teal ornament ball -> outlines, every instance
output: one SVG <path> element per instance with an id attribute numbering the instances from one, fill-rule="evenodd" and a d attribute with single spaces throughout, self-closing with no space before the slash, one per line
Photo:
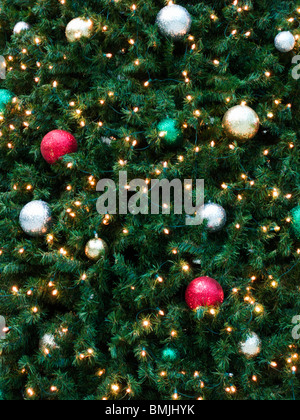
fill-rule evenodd
<path id="1" fill-rule="evenodd" d="M 165 348 L 162 353 L 162 357 L 164 361 L 175 361 L 178 357 L 178 351 L 176 349 L 168 347 L 169 348 Z"/>
<path id="2" fill-rule="evenodd" d="M 292 217 L 292 227 L 295 234 L 298 240 L 299 238 L 300 240 L 300 206 L 294 208 L 291 213 Z"/>
<path id="3" fill-rule="evenodd" d="M 182 133 L 180 129 L 177 121 L 173 119 L 168 118 L 163 120 L 158 124 L 158 130 L 159 136 L 162 140 L 165 145 L 171 147 L 175 147 L 180 145 L 182 141 Z"/>
<path id="4" fill-rule="evenodd" d="M 7 104 L 9 104 L 12 100 L 14 96 L 9 90 L 5 89 L 0 89 L 0 111 L 2 114 L 5 110 Z"/>

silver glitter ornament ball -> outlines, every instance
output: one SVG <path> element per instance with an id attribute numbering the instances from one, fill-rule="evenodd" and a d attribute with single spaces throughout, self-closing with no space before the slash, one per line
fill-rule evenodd
<path id="1" fill-rule="evenodd" d="M 241 351 L 246 357 L 251 358 L 257 356 L 261 351 L 261 341 L 257 334 L 253 332 L 250 332 L 247 339 L 245 342 L 240 343 L 240 349 Z"/>
<path id="2" fill-rule="evenodd" d="M 227 219 L 227 217 L 225 209 L 221 206 L 217 204 L 213 203 L 208 203 L 210 204 L 206 204 L 199 209 L 197 213 L 197 218 L 202 222 L 207 221 L 207 228 L 212 232 L 216 232 L 220 230 L 225 226 Z"/>
<path id="3" fill-rule="evenodd" d="M 66 28 L 66 36 L 69 42 L 74 42 L 79 40 L 83 37 L 89 38 L 91 36 L 93 28 L 93 23 L 90 19 L 76 18 L 69 22 L 69 23 Z"/>
<path id="4" fill-rule="evenodd" d="M 280 52 L 285 53 L 292 51 L 294 49 L 296 41 L 292 33 L 288 31 L 284 31 L 279 33 L 276 37 L 274 42 L 276 47 Z"/>
<path id="5" fill-rule="evenodd" d="M 43 235 L 47 233 L 51 223 L 52 219 L 50 206 L 46 202 L 39 200 L 35 201 L 32 201 L 25 205 L 22 210 L 19 217 L 19 221 L 22 228 L 24 232 L 33 237 L 37 237 Z"/>
<path id="6" fill-rule="evenodd" d="M 27 23 L 22 21 L 20 22 L 18 22 L 15 26 L 13 30 L 14 34 L 19 34 L 23 31 L 29 30 L 31 26 Z"/>
<path id="7" fill-rule="evenodd" d="M 191 15 L 189 13 L 184 7 L 178 5 L 170 4 L 162 9 L 159 13 L 156 20 L 156 24 L 157 24 L 161 33 L 172 38 L 176 39 L 184 37 L 189 31 L 191 27 L 192 21 Z"/>
<path id="8" fill-rule="evenodd" d="M 255 111 L 251 108 L 245 105 L 239 105 L 231 108 L 227 111 L 223 119 L 223 127 L 227 136 L 231 138 L 242 140 L 249 140 L 255 137 L 258 132 L 260 125 L 260 121 L 258 116 Z"/>
<path id="9" fill-rule="evenodd" d="M 85 253 L 88 258 L 92 260 L 97 261 L 100 259 L 104 259 L 108 251 L 108 247 L 105 241 L 100 238 L 96 238 L 91 240 L 87 243 L 85 250 Z"/>

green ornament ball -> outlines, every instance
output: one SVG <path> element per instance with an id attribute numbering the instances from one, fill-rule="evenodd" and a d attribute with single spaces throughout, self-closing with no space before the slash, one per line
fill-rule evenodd
<path id="1" fill-rule="evenodd" d="M 163 141 L 165 145 L 171 147 L 175 147 L 180 145 L 182 141 L 182 133 L 180 129 L 177 121 L 173 119 L 168 118 L 163 120 L 158 124 L 158 130 L 159 136 Z"/>
<path id="2" fill-rule="evenodd" d="M 9 90 L 5 89 L 0 89 L 0 111 L 2 114 L 5 110 L 7 104 L 9 104 L 12 100 L 14 96 Z"/>
<path id="3" fill-rule="evenodd" d="M 294 208 L 291 213 L 292 217 L 292 227 L 295 234 L 298 240 L 299 238 L 300 240 L 300 206 Z"/>
<path id="4" fill-rule="evenodd" d="M 162 352 L 162 356 L 163 360 L 168 361 L 175 361 L 178 357 L 178 351 L 176 349 L 167 347 L 169 348 L 165 348 Z"/>

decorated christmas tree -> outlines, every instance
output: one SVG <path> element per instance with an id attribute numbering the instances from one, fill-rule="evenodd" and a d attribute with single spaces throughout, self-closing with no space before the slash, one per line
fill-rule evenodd
<path id="1" fill-rule="evenodd" d="M 299 399 L 298 353 L 300 239 L 299 116 L 300 95 L 298 70 L 300 4 L 295 1 L 271 0 L 198 1 L 130 0 L 1 0 L 0 43 L 7 70 L 0 87 L 0 398 L 7 400 L 198 400 L 286 400 Z M 178 211 L 184 189 L 192 195 L 196 212 Z M 198 197 L 195 180 L 205 180 L 204 205 L 197 207 Z M 159 185 L 164 193 L 158 203 L 151 193 Z"/>

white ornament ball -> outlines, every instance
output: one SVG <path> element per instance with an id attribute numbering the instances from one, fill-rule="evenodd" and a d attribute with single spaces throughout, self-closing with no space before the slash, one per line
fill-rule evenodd
<path id="1" fill-rule="evenodd" d="M 53 334 L 45 334 L 40 341 L 40 350 L 44 351 L 47 350 L 52 350 L 58 347 L 55 341 L 55 338 Z"/>
<path id="2" fill-rule="evenodd" d="M 292 51 L 294 49 L 296 41 L 292 33 L 288 31 L 283 31 L 278 34 L 275 39 L 275 46 L 280 52 L 284 53 Z"/>
<path id="3" fill-rule="evenodd" d="M 50 207 L 46 202 L 39 200 L 35 201 L 32 201 L 25 205 L 22 210 L 19 217 L 19 221 L 22 228 L 24 232 L 33 237 L 37 237 L 43 235 L 47 233 L 52 221 L 51 211 Z"/>
<path id="4" fill-rule="evenodd" d="M 14 34 L 19 34 L 23 31 L 29 30 L 31 26 L 27 23 L 22 21 L 20 22 L 18 22 L 15 26 L 13 30 Z"/>
<path id="5" fill-rule="evenodd" d="M 227 219 L 227 217 L 225 209 L 221 206 L 217 204 L 213 203 L 208 203 L 210 204 L 206 204 L 199 209 L 197 213 L 197 218 L 200 222 L 201 224 L 205 221 L 207 221 L 207 228 L 212 232 L 216 232 L 220 230 L 225 226 Z"/>
<path id="6" fill-rule="evenodd" d="M 257 356 L 261 351 L 261 341 L 257 334 L 253 332 L 250 332 L 247 339 L 245 342 L 240 343 L 240 349 L 241 351 L 246 357 L 251 358 Z"/>
<path id="7" fill-rule="evenodd" d="M 107 145 L 110 146 L 111 146 L 112 140 L 111 138 L 105 137 L 101 137 L 101 141 L 102 143 Z"/>
<path id="8" fill-rule="evenodd" d="M 66 36 L 69 42 L 75 42 L 79 40 L 83 37 L 89 38 L 91 36 L 93 28 L 93 24 L 92 20 L 88 19 L 79 18 L 75 18 L 69 22 L 66 28 Z"/>
<path id="9" fill-rule="evenodd" d="M 175 4 L 171 4 L 163 8 L 159 13 L 157 17 L 156 22 L 158 26 L 161 33 L 167 36 L 169 36 L 175 39 L 184 37 L 189 31 L 191 27 L 192 21 L 191 15 L 189 13 L 184 7 Z"/>

